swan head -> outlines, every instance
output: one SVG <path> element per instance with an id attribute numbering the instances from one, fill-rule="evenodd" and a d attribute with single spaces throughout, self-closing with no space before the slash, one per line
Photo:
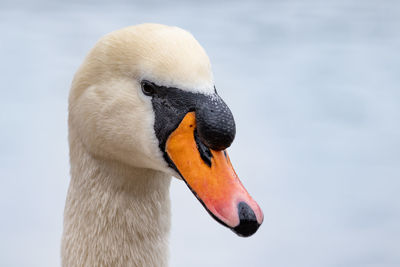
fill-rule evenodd
<path id="1" fill-rule="evenodd" d="M 89 53 L 74 78 L 69 100 L 69 119 L 70 135 L 78 136 L 83 147 L 94 156 L 119 161 L 134 167 L 152 169 L 173 175 L 184 180 L 212 217 L 241 236 L 249 236 L 256 232 L 263 220 L 263 213 L 241 184 L 232 167 L 225 149 L 231 145 L 235 135 L 235 125 L 232 113 L 216 91 L 209 59 L 205 51 L 190 33 L 179 28 L 155 24 L 144 24 L 115 31 L 103 37 Z"/>

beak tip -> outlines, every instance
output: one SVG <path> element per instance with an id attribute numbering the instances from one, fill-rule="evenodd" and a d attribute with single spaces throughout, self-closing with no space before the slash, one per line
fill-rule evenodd
<path id="1" fill-rule="evenodd" d="M 253 235 L 258 229 L 260 225 L 256 222 L 252 223 L 241 223 L 237 226 L 233 228 L 232 227 L 232 231 L 236 233 L 238 236 L 243 237 L 249 237 Z"/>
<path id="2" fill-rule="evenodd" d="M 238 223 L 240 224 L 235 227 L 231 229 L 238 235 L 242 237 L 248 237 L 254 234 L 258 229 L 261 224 L 257 222 L 257 218 L 253 210 L 248 204 L 244 202 L 240 202 L 238 205 L 238 214 L 240 222 Z"/>

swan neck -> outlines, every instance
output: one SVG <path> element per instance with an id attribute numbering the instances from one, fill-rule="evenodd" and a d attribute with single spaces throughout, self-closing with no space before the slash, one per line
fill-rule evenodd
<path id="1" fill-rule="evenodd" d="M 64 230 L 62 244 L 62 266 L 167 266 L 168 250 L 167 244 L 170 225 L 170 210 L 169 187 L 171 178 L 165 174 L 154 170 L 135 168 L 119 162 L 95 158 L 81 146 L 70 142 L 71 178 L 64 215 Z"/>

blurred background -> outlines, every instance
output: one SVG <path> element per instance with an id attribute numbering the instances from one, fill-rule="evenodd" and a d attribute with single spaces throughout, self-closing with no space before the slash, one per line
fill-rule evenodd
<path id="1" fill-rule="evenodd" d="M 174 180 L 171 187 L 172 209 L 172 229 L 170 241 L 170 266 L 272 266 L 277 267 L 300 266 L 308 267 L 335 266 L 400 266 L 400 1 L 317 0 L 227 1 L 17 1 L 1 0 L 0 5 L 0 127 L 0 266 L 59 266 L 63 211 L 69 179 L 67 131 L 67 98 L 72 77 L 88 51 L 101 36 L 116 29 L 145 22 L 154 22 L 178 26 L 191 31 L 209 54 L 213 67 L 217 89 L 233 111 L 237 126 L 237 137 L 230 150 L 230 157 L 241 180 L 263 209 L 265 216 L 264 224 L 254 236 L 246 239 L 240 238 L 214 221 L 181 181 Z"/>

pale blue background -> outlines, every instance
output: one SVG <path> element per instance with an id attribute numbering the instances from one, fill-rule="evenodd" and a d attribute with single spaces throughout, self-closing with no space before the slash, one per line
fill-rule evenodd
<path id="1" fill-rule="evenodd" d="M 316 1 L 158 1 L 135 2 L 131 1 L 4 1 L 0 1 L 0 176 L 0 266 L 58 266 L 63 209 L 69 178 L 67 131 L 67 96 L 72 77 L 87 52 L 102 35 L 119 28 L 144 22 L 156 22 L 179 26 L 192 32 L 207 51 L 212 61 L 217 88 L 234 113 L 237 125 L 237 137 L 230 151 L 232 161 L 245 186 L 265 211 L 265 222 L 254 237 L 243 239 L 217 224 L 207 213 L 182 182 L 174 181 L 171 190 L 173 210 L 170 266 L 263 266 L 284 267 L 375 266 L 379 267 L 400 266 L 400 1 L 358 1 L 354 0 Z"/>

